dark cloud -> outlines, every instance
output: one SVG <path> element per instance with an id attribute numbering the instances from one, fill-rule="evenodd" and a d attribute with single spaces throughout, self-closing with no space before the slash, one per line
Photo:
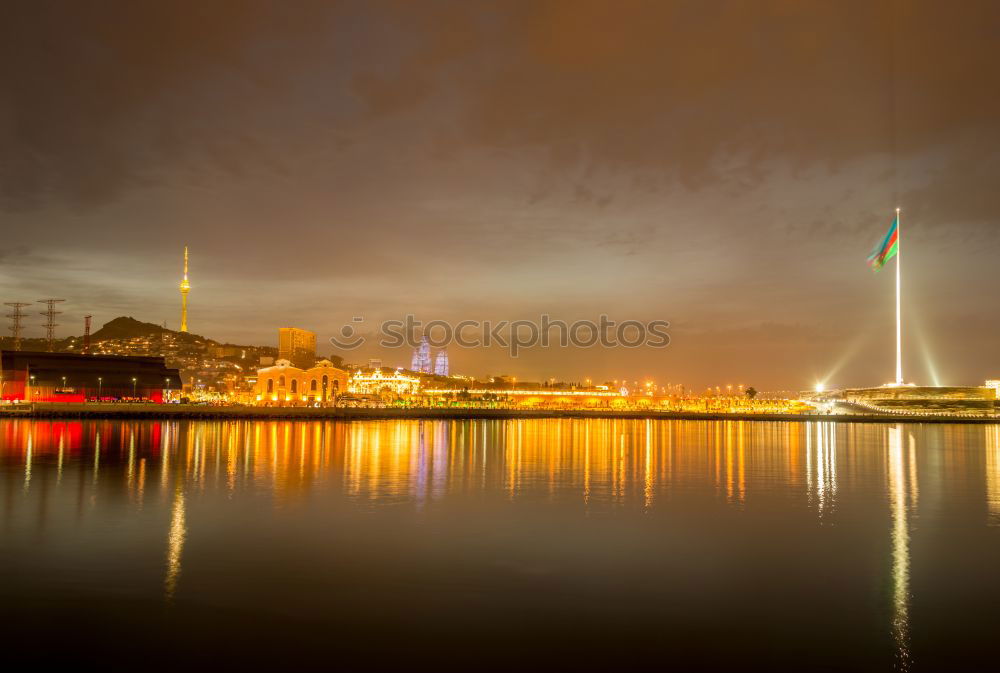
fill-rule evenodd
<path id="1" fill-rule="evenodd" d="M 8 207 L 36 204 L 45 195 L 89 205 L 104 202 L 192 152 L 238 177 L 250 164 L 287 172 L 281 155 L 288 150 L 262 117 L 248 116 L 247 109 L 269 110 L 281 125 L 300 114 L 319 124 L 324 114 L 349 111 L 374 120 L 423 104 L 456 106 L 462 137 L 475 146 L 548 148 L 554 165 L 665 173 L 688 189 L 707 188 L 726 178 L 716 162 L 730 155 L 744 158 L 734 177 L 748 188 L 767 180 L 766 161 L 777 158 L 799 166 L 819 161 L 835 169 L 850 158 L 879 151 L 904 157 L 971 131 L 983 136 L 978 155 L 960 157 L 968 171 L 978 172 L 998 139 L 994 121 L 1000 113 L 993 55 L 1000 11 L 990 2 L 966 2 L 959 13 L 935 3 L 661 2 L 349 3 L 240 1 L 236 2 L 22 2 L 8 9 L 0 34 L 4 201 Z M 319 87 L 325 85 L 357 99 L 330 110 Z M 448 134 L 447 123 L 430 129 Z"/>
<path id="2" fill-rule="evenodd" d="M 582 162 L 637 172 L 644 169 L 675 175 L 686 188 L 714 187 L 723 177 L 716 163 L 720 156 L 744 156 L 740 178 L 755 186 L 767 178 L 766 161 L 777 159 L 801 166 L 819 162 L 835 170 L 850 158 L 880 152 L 910 156 L 974 129 L 988 147 L 996 148 L 1000 92 L 987 84 L 997 78 L 993 51 L 999 28 L 1000 12 L 994 3 L 963 3 L 962 12 L 944 8 L 940 3 L 909 3 L 897 11 L 892 3 L 698 2 L 536 2 L 520 4 L 503 25 L 505 40 L 490 76 L 476 78 L 481 84 L 470 104 L 470 132 L 475 141 L 500 146 L 539 145 L 552 148 L 584 147 Z"/>
<path id="3" fill-rule="evenodd" d="M 336 16 L 336 4 L 306 0 L 292 4 L 259 0 L 158 2 L 42 0 L 6 6 L 0 28 L 0 175 L 3 203 L 8 208 L 36 206 L 51 197 L 82 205 L 102 204 L 126 189 L 138 186 L 188 152 L 204 149 L 218 164 L 231 170 L 248 154 L 245 147 L 231 151 L 240 138 L 222 137 L 206 148 L 199 134 L 191 132 L 199 116 L 212 116 L 211 125 L 264 97 L 288 95 L 288 69 L 307 65 Z M 234 108 L 213 110 L 212 88 L 225 85 L 226 77 L 237 77 L 246 87 L 241 97 L 228 101 Z M 268 60 L 278 55 L 280 66 Z M 173 115 L 192 115 L 193 120 Z"/>

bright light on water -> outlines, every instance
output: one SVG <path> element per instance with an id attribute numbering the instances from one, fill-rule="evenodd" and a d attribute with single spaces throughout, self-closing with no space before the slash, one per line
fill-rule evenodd
<path id="1" fill-rule="evenodd" d="M 6 421 L 0 428 L 0 460 L 4 531 L 0 539 L 0 607 L 8 640 L 19 645 L 6 661 L 39 657 L 109 663 L 125 649 L 161 669 L 196 661 L 230 669 L 329 667 L 402 670 L 414 661 L 441 660 L 441 668 L 525 670 L 654 668 L 744 670 L 765 661 L 769 670 L 810 670 L 812 661 L 832 670 L 947 670 L 959 651 L 965 667 L 993 667 L 1000 579 L 991 560 L 1000 556 L 1000 431 L 993 425 L 551 419 L 503 421 L 225 422 Z"/>

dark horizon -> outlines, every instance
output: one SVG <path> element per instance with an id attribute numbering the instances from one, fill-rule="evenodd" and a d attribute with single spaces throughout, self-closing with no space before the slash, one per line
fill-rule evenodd
<path id="1" fill-rule="evenodd" d="M 324 355 L 334 352 L 327 340 L 356 315 L 372 324 L 413 314 L 423 321 L 576 319 L 669 320 L 671 345 L 664 349 L 533 349 L 516 359 L 489 349 L 451 351 L 453 372 L 510 374 L 526 379 L 654 379 L 699 387 L 742 383 L 756 388 L 802 390 L 818 379 L 845 385 L 878 385 L 894 378 L 894 287 L 891 269 L 872 275 L 864 261 L 900 206 L 903 210 L 904 370 L 915 383 L 979 385 L 1000 375 L 994 337 L 1000 326 L 993 289 L 1000 206 L 1000 97 L 996 54 L 1000 4 L 982 1 L 951 7 L 939 3 L 515 2 L 355 2 L 77 3 L 52 1 L 10 6 L 0 31 L 0 209 L 6 237 L 0 249 L 1 301 L 32 301 L 25 337 L 42 337 L 39 298 L 65 297 L 58 335 L 82 334 L 82 315 L 93 314 L 95 329 L 118 315 L 179 327 L 182 248 L 191 246 L 190 331 L 220 341 L 274 346 L 278 326 L 299 326 L 316 332 Z M 350 362 L 381 356 L 387 365 L 409 362 L 409 350 L 340 352 Z"/>

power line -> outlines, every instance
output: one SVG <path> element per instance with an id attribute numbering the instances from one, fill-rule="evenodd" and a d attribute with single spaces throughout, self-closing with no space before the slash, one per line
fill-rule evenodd
<path id="1" fill-rule="evenodd" d="M 47 305 L 47 310 L 39 314 L 47 318 L 47 320 L 43 325 L 46 329 L 46 337 L 48 344 L 47 348 L 48 352 L 52 352 L 53 350 L 55 328 L 59 326 L 55 321 L 55 316 L 63 312 L 55 311 L 55 303 L 67 301 L 64 299 L 47 299 L 38 301 L 37 303 L 42 303 Z"/>
<path id="2" fill-rule="evenodd" d="M 13 313 L 7 314 L 6 317 L 12 320 L 8 330 L 11 332 L 14 344 L 14 350 L 21 351 L 21 336 L 23 325 L 23 318 L 25 317 L 22 308 L 31 305 L 26 302 L 5 302 L 5 305 L 13 308 Z"/>

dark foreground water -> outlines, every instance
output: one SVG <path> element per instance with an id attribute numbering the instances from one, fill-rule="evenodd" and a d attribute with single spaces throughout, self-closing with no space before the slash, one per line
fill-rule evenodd
<path id="1" fill-rule="evenodd" d="M 1000 666 L 1000 428 L 980 426 L 577 420 L 444 422 L 3 422 L 0 426 L 0 612 L 4 664 L 100 664 L 105 669 L 171 669 L 376 670 L 997 670 Z"/>

